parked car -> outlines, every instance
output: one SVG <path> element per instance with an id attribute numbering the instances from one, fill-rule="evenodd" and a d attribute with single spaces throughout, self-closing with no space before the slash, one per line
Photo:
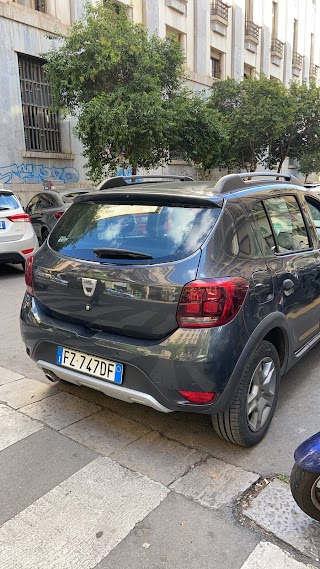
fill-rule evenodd
<path id="1" fill-rule="evenodd" d="M 306 183 L 304 186 L 304 188 L 308 191 L 310 191 L 315 194 L 320 195 L 320 183 Z"/>
<path id="2" fill-rule="evenodd" d="M 17 197 L 10 190 L 4 189 L 0 189 L 0 264 L 11 263 L 20 264 L 24 267 L 26 259 L 34 254 L 38 247 L 38 241 L 30 221 L 29 215 L 25 213 Z"/>
<path id="3" fill-rule="evenodd" d="M 79 385 L 85 385 L 124 401 L 144 404 L 162 412 L 179 411 L 211 414 L 215 431 L 226 440 L 245 446 L 257 444 L 267 432 L 276 407 L 281 377 L 320 339 L 320 267 L 319 238 L 313 218 L 320 214 L 320 200 L 313 194 L 307 192 L 293 176 L 268 173 L 226 175 L 218 183 L 186 181 L 134 184 L 118 188 L 108 180 L 98 192 L 78 197 L 55 227 L 46 243 L 36 255 L 28 260 L 26 275 L 27 290 L 21 309 L 21 330 L 28 354 L 52 381 L 60 379 Z M 145 217 L 138 230 L 133 217 L 138 215 Z"/>
<path id="4" fill-rule="evenodd" d="M 298 505 L 307 515 L 320 522 L 320 432 L 318 432 L 299 445 L 294 454 L 295 463 L 291 471 L 290 482 L 291 491 L 294 499 Z"/>
<path id="5" fill-rule="evenodd" d="M 26 213 L 29 214 L 40 244 L 44 242 L 57 221 L 70 206 L 78 195 L 86 194 L 93 189 L 80 189 L 68 190 L 64 189 L 60 190 L 53 190 L 44 190 L 37 194 L 30 200 L 25 209 Z"/>
<path id="6" fill-rule="evenodd" d="M 315 183 L 317 182 L 311 183 L 311 182 L 309 183 L 305 183 L 304 186 L 306 189 L 320 191 L 320 183 Z"/>

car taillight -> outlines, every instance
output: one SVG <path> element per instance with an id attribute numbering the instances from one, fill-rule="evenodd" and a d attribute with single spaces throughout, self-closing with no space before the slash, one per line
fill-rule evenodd
<path id="1" fill-rule="evenodd" d="M 240 309 L 244 301 L 248 288 L 248 281 L 241 277 L 228 277 L 226 278 L 204 279 L 190 282 L 183 288 L 179 302 L 177 312 L 177 320 L 180 327 L 188 328 L 217 327 L 228 323 L 234 318 Z"/>
<path id="2" fill-rule="evenodd" d="M 54 213 L 54 217 L 57 219 L 60 219 L 64 213 L 65 212 L 62 211 Z"/>
<path id="3" fill-rule="evenodd" d="M 21 214 L 16 214 L 9 216 L 7 216 L 7 220 L 8 219 L 12 222 L 31 222 L 29 214 L 25 213 L 19 213 Z"/>
<path id="4" fill-rule="evenodd" d="M 196 404 L 207 404 L 213 401 L 215 397 L 216 393 L 214 392 L 195 392 L 179 390 L 178 392 L 186 399 L 190 402 Z"/>
<path id="5" fill-rule="evenodd" d="M 32 296 L 34 296 L 33 281 L 33 266 L 34 258 L 35 257 L 31 256 L 27 258 L 25 266 L 25 279 L 26 289 L 28 293 Z"/>

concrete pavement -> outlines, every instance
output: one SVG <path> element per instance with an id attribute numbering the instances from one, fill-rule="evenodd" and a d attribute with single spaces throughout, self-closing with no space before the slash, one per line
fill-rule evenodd
<path id="1" fill-rule="evenodd" d="M 51 385 L 26 355 L 19 334 L 18 314 L 24 288 L 22 273 L 18 269 L 0 267 L 0 314 L 1 320 L 0 367 L 0 568 L 101 568 L 184 568 L 189 566 L 224 569 L 264 569 L 268 567 L 292 569 L 319 567 L 320 526 L 294 507 L 287 484 L 273 478 L 277 474 L 290 474 L 293 449 L 299 442 L 318 429 L 319 403 L 317 385 L 320 363 L 317 347 L 284 379 L 276 416 L 265 440 L 253 449 L 240 449 L 221 440 L 213 433 L 209 418 L 175 413 L 164 415 L 150 409 L 109 399 L 98 392 L 62 383 Z"/>

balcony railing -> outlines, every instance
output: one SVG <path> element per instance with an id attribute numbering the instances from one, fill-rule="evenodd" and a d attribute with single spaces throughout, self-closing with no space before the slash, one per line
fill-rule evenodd
<path id="1" fill-rule="evenodd" d="M 223 20 L 227 23 L 228 23 L 228 5 L 223 2 L 220 0 L 212 0 L 211 5 L 210 12 L 211 16 L 217 16 Z"/>
<path id="2" fill-rule="evenodd" d="M 246 21 L 245 24 L 245 36 L 246 36 L 251 39 L 256 43 L 259 43 L 259 26 L 257 26 L 254 22 L 250 21 Z"/>
<path id="3" fill-rule="evenodd" d="M 275 38 L 273 38 L 271 42 L 271 54 L 277 56 L 275 57 L 282 58 L 283 56 L 283 43 L 279 40 Z"/>
<path id="4" fill-rule="evenodd" d="M 311 79 L 315 79 L 317 78 L 318 66 L 314 64 L 311 64 L 310 66 L 310 70 L 309 74 Z"/>
<path id="5" fill-rule="evenodd" d="M 296 52 L 293 52 L 292 59 L 292 64 L 293 66 L 298 68 L 301 69 L 303 64 L 303 56 L 300 54 Z"/>

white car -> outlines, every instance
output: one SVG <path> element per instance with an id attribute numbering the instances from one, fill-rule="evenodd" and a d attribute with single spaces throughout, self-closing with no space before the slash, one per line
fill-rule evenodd
<path id="1" fill-rule="evenodd" d="M 39 246 L 38 241 L 28 214 L 24 212 L 23 208 L 16 197 L 11 190 L 0 189 L 0 264 L 9 263 L 21 263 L 23 267 L 27 258 L 35 253 Z"/>

